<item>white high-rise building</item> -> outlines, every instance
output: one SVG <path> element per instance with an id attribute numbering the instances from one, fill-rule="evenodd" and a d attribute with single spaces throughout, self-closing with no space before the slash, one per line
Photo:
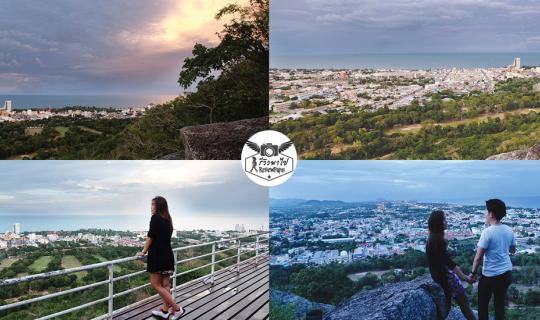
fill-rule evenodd
<path id="1" fill-rule="evenodd" d="M 521 61 L 519 57 L 518 57 L 516 58 L 515 58 L 514 62 L 514 66 L 516 69 L 520 69 L 521 67 Z"/>
<path id="2" fill-rule="evenodd" d="M 4 105 L 3 110 L 8 111 L 6 112 L 11 112 L 12 110 L 12 101 L 10 100 L 8 100 L 4 102 Z"/>
<path id="3" fill-rule="evenodd" d="M 235 231 L 237 232 L 244 233 L 246 231 L 244 225 L 236 224 L 235 227 Z"/>
<path id="4" fill-rule="evenodd" d="M 18 234 L 22 233 L 21 232 L 21 224 L 19 223 L 14 223 L 13 226 L 13 233 Z"/>

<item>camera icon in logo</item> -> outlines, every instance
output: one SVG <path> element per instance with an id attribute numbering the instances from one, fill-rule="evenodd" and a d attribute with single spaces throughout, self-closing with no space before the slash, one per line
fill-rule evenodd
<path id="1" fill-rule="evenodd" d="M 260 146 L 260 153 L 262 156 L 271 157 L 277 156 L 279 152 L 279 148 L 278 145 L 276 145 L 269 143 L 265 143 Z"/>
<path id="2" fill-rule="evenodd" d="M 266 130 L 255 134 L 246 142 L 243 148 L 241 157 L 242 159 L 242 166 L 247 176 L 254 182 L 260 185 L 269 187 L 278 185 L 286 181 L 292 174 L 296 168 L 297 154 L 293 142 L 286 136 L 278 131 Z"/>

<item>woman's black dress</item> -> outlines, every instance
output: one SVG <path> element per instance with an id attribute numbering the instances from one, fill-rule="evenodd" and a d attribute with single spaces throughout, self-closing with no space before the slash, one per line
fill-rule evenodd
<path id="1" fill-rule="evenodd" d="M 174 270 L 174 258 L 171 245 L 171 236 L 173 231 L 168 221 L 158 214 L 154 214 L 151 219 L 150 226 L 147 236 L 153 239 L 148 251 L 147 264 L 147 271 L 152 273 L 157 272 L 165 272 Z"/>
<path id="2" fill-rule="evenodd" d="M 435 237 L 427 241 L 426 248 L 426 253 L 430 272 L 432 279 L 442 287 L 446 298 L 446 304 L 449 305 L 452 297 L 450 287 L 448 283 L 448 270 L 451 270 L 457 265 L 450 257 L 447 250 L 447 242 L 441 237 Z"/>

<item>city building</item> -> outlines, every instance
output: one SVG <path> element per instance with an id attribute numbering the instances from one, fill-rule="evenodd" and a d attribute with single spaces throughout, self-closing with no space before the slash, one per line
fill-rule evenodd
<path id="1" fill-rule="evenodd" d="M 243 224 L 239 225 L 241 224 L 236 224 L 235 227 L 235 231 L 241 233 L 247 232 L 246 231 L 246 230 Z"/>
<path id="2" fill-rule="evenodd" d="M 13 226 L 13 233 L 18 234 L 22 233 L 21 232 L 21 224 L 19 223 L 14 223 Z"/>
<path id="3" fill-rule="evenodd" d="M 516 57 L 514 60 L 513 64 L 509 66 L 509 69 L 516 70 L 520 70 L 521 68 L 521 61 L 520 57 Z"/>
<path id="4" fill-rule="evenodd" d="M 3 112 L 11 113 L 12 109 L 12 101 L 10 100 L 6 100 L 4 103 L 4 105 L 2 109 L 0 109 L 0 111 L 5 111 Z"/>

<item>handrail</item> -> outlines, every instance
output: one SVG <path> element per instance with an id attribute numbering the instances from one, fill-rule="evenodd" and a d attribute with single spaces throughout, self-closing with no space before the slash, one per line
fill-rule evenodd
<path id="1" fill-rule="evenodd" d="M 174 268 L 173 275 L 171 276 L 173 284 L 172 291 L 174 297 L 176 292 L 177 282 L 177 277 L 204 268 L 211 267 L 210 274 L 199 278 L 209 278 L 212 284 L 214 280 L 215 266 L 220 263 L 229 259 L 236 258 L 236 263 L 232 265 L 238 268 L 241 261 L 241 255 L 247 253 L 255 251 L 255 256 L 246 260 L 254 259 L 257 261 L 260 251 L 264 253 L 268 252 L 268 245 L 262 245 L 261 242 L 269 242 L 269 232 L 261 232 L 252 235 L 228 239 L 224 239 L 200 244 L 186 246 L 173 249 L 174 259 Z M 89 265 L 54 271 L 25 276 L 24 277 L 0 280 L 0 287 L 22 283 L 40 279 L 100 268 L 107 267 L 109 275 L 108 279 L 94 283 L 29 299 L 0 306 L 0 311 L 6 310 L 76 292 L 82 291 L 102 285 L 108 284 L 109 288 L 108 292 L 108 296 L 103 298 L 45 316 L 39 319 L 49 319 L 75 311 L 92 306 L 99 303 L 108 302 L 108 313 L 97 318 L 102 319 L 110 319 L 121 310 L 125 310 L 126 306 L 118 310 L 114 310 L 113 305 L 113 299 L 115 298 L 149 286 L 149 283 L 133 288 L 127 289 L 120 292 L 114 293 L 114 283 L 119 280 L 130 278 L 144 273 L 145 270 L 138 271 L 120 276 L 114 278 L 114 265 L 131 261 L 144 259 L 146 255 L 140 257 L 136 256 L 107 261 Z M 177 261 L 178 252 L 195 248 L 212 245 L 212 252 L 189 258 Z M 177 265 L 193 260 L 211 256 L 211 262 L 207 264 L 177 273 Z M 216 261 L 216 255 L 223 252 L 233 250 L 237 250 L 236 254 L 230 257 Z M 216 250 L 217 245 L 227 242 L 234 242 L 234 246 L 230 248 L 222 250 Z M 251 246 L 255 243 L 255 249 L 247 250 L 242 252 L 242 246 Z M 255 242 L 242 243 L 242 239 L 252 238 L 256 238 Z"/>

